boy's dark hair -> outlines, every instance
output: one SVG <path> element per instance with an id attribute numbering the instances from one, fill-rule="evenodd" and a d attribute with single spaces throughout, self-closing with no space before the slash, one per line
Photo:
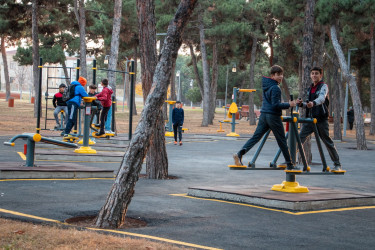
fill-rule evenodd
<path id="1" fill-rule="evenodd" d="M 284 71 L 282 67 L 278 65 L 273 65 L 270 70 L 270 74 L 273 75 L 276 73 L 283 73 Z"/>
<path id="2" fill-rule="evenodd" d="M 310 71 L 310 72 L 315 71 L 319 71 L 320 74 L 323 74 L 323 69 L 320 67 L 314 66 L 316 67 L 313 67 Z"/>
<path id="3" fill-rule="evenodd" d="M 181 101 L 176 101 L 176 104 L 181 104 Z"/>
<path id="4" fill-rule="evenodd" d="M 101 83 L 106 86 L 108 85 L 108 79 L 102 79 Z"/>
<path id="5" fill-rule="evenodd" d="M 92 83 L 89 87 L 89 89 L 97 89 L 97 86 L 93 84 Z"/>

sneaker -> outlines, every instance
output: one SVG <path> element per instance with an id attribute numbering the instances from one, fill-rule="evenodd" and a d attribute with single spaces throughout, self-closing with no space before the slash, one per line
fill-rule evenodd
<path id="1" fill-rule="evenodd" d="M 179 145 L 182 146 L 182 141 L 181 142 L 180 140 Z"/>
<path id="2" fill-rule="evenodd" d="M 330 171 L 341 171 L 342 169 L 341 165 L 335 165 L 333 169 Z"/>
<path id="3" fill-rule="evenodd" d="M 103 132 L 98 132 L 94 135 L 99 136 L 106 134 Z"/>
<path id="4" fill-rule="evenodd" d="M 237 153 L 233 155 L 234 161 L 235 161 L 235 165 L 239 166 L 243 166 L 242 160 L 242 156 L 241 158 Z"/>
<path id="5" fill-rule="evenodd" d="M 285 169 L 290 170 L 300 170 L 300 168 L 299 167 L 289 163 L 288 165 L 287 163 L 287 168 Z"/>
<path id="6" fill-rule="evenodd" d="M 174 141 L 174 145 L 177 145 L 177 141 Z"/>
<path id="7" fill-rule="evenodd" d="M 56 124 L 54 128 L 54 129 L 58 129 L 62 126 L 60 124 Z"/>

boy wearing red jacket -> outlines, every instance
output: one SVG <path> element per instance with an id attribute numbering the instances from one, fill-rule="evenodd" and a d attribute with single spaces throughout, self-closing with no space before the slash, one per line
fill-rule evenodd
<path id="1" fill-rule="evenodd" d="M 100 136 L 105 134 L 105 129 L 104 131 L 105 123 L 107 118 L 108 112 L 112 104 L 112 100 L 111 97 L 113 93 L 113 92 L 112 88 L 108 85 L 108 79 L 103 79 L 101 82 L 101 84 L 103 88 L 102 92 L 101 92 L 95 96 L 101 103 L 103 107 L 100 117 L 100 130 L 97 134 L 96 132 L 96 136 Z"/>

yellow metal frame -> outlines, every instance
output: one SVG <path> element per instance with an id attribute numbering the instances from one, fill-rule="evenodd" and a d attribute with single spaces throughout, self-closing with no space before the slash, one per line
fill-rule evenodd
<path id="1" fill-rule="evenodd" d="M 240 135 L 234 132 L 232 132 L 228 134 L 225 136 L 234 137 L 239 137 Z"/>
<path id="2" fill-rule="evenodd" d="M 75 153 L 88 154 L 95 154 L 97 153 L 95 149 L 90 148 L 92 147 L 87 147 L 83 146 L 78 149 L 75 149 L 74 151 Z"/>
<path id="3" fill-rule="evenodd" d="M 174 132 L 172 131 L 170 132 L 165 132 L 165 136 L 169 137 L 173 137 L 174 136 Z"/>

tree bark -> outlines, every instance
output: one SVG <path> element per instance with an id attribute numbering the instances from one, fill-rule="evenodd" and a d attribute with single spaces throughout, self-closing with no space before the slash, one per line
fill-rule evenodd
<path id="1" fill-rule="evenodd" d="M 255 87 L 255 83 L 254 79 L 255 75 L 255 66 L 257 51 L 257 37 L 254 35 L 252 39 L 252 45 L 250 62 L 249 75 L 249 89 L 254 89 Z M 249 125 L 256 125 L 256 115 L 254 109 L 254 95 L 253 93 L 249 93 L 249 97 L 248 101 L 249 105 Z M 259 29 L 259 25 L 257 25 L 257 30 Z"/>
<path id="2" fill-rule="evenodd" d="M 336 26 L 331 24 L 330 35 L 331 33 L 331 41 L 335 51 L 340 64 L 340 67 L 342 71 L 344 80 L 349 83 L 349 87 L 351 96 L 353 102 L 353 106 L 355 117 L 357 148 L 359 150 L 367 150 L 367 146 L 366 142 L 364 126 L 364 121 L 362 116 L 363 114 L 362 106 L 359 94 L 355 77 L 349 73 L 348 66 L 346 61 L 340 44 L 337 39 Z"/>
<path id="3" fill-rule="evenodd" d="M 66 80 L 65 78 L 66 86 L 69 86 L 70 84 L 70 79 L 71 75 L 70 77 L 69 75 L 65 61 L 64 59 L 62 62 L 62 65 L 64 73 Z"/>
<path id="4" fill-rule="evenodd" d="M 155 9 L 154 0 L 137 0 L 137 12 L 139 24 L 139 35 L 141 58 L 142 85 L 144 104 L 147 98 L 149 94 L 152 86 L 152 82 L 157 62 L 156 37 L 156 28 Z M 153 132 L 155 132 L 151 138 L 150 146 L 146 158 L 146 172 L 149 179 L 164 179 L 168 177 L 168 162 L 165 144 L 165 129 L 162 111 L 160 108 L 157 113 L 157 118 L 156 127 Z"/>
<path id="5" fill-rule="evenodd" d="M 304 27 L 303 42 L 302 65 L 302 97 L 304 101 L 308 98 L 307 91 L 311 83 L 310 74 L 312 63 L 313 50 L 314 16 L 315 0 L 306 0 L 305 10 Z M 304 144 L 304 150 L 306 158 L 308 164 L 311 164 L 312 160 L 311 147 L 311 137 L 309 136 Z M 306 109 L 302 109 L 301 116 L 305 117 L 306 113 Z"/>
<path id="6" fill-rule="evenodd" d="M 170 100 L 177 101 L 176 92 L 176 74 L 175 67 L 176 69 L 176 65 L 174 62 L 172 69 L 172 75 L 170 81 Z"/>
<path id="7" fill-rule="evenodd" d="M 6 52 L 5 45 L 5 37 L 3 36 L 1 36 L 1 52 L 2 56 L 4 73 L 6 90 L 6 101 L 8 101 L 10 97 L 11 94 L 10 89 L 10 85 L 9 70 L 8 65 Z"/>
<path id="8" fill-rule="evenodd" d="M 370 131 L 370 135 L 374 135 L 375 133 L 375 59 L 374 30 L 374 23 L 371 24 L 370 37 L 370 43 L 371 57 L 370 76 L 370 81 L 371 101 L 371 116 Z"/>
<path id="9" fill-rule="evenodd" d="M 84 0 L 74 0 L 74 11 L 77 21 L 79 25 L 80 37 L 80 75 L 86 78 L 87 78 L 87 70 L 86 51 L 86 38 L 85 40 L 86 34 L 85 30 L 86 28 L 86 21 Z"/>
<path id="10" fill-rule="evenodd" d="M 341 116 L 341 107 L 339 98 L 332 98 L 329 100 L 331 100 L 333 108 L 334 122 L 334 138 L 332 139 L 338 140 L 342 140 Z M 339 85 L 341 84 L 340 77 L 338 72 L 338 68 L 336 64 L 333 64 L 333 92 L 333 96 L 340 96 L 340 92 Z"/>
<path id="11" fill-rule="evenodd" d="M 193 67 L 194 73 L 196 80 L 198 86 L 201 94 L 202 100 L 203 100 L 204 93 L 203 84 L 199 74 L 199 71 L 197 65 L 197 61 L 192 44 L 190 43 L 189 42 L 189 47 L 192 60 Z"/>
<path id="12" fill-rule="evenodd" d="M 116 70 L 117 66 L 118 59 L 119 39 L 120 30 L 121 26 L 122 1 L 123 0 L 115 0 L 114 3 L 114 12 L 113 25 L 111 41 L 111 46 L 108 67 L 109 70 Z M 115 72 L 111 71 L 108 71 L 107 74 L 108 80 L 110 85 L 113 90 L 113 91 L 114 96 L 116 96 L 116 76 Z"/>
<path id="13" fill-rule="evenodd" d="M 210 92 L 211 94 L 209 68 L 207 56 L 207 52 L 205 40 L 205 36 L 203 18 L 203 13 L 200 13 L 198 18 L 199 20 L 199 27 L 200 43 L 202 59 L 203 79 L 203 118 L 201 126 L 206 128 L 209 124 L 209 110 L 211 105 L 210 104 Z"/>
<path id="14" fill-rule="evenodd" d="M 138 125 L 123 159 L 115 181 L 104 205 L 100 211 L 96 221 L 96 226 L 101 227 L 120 227 L 124 222 L 127 210 L 134 193 L 134 188 L 139 176 L 142 167 L 142 163 L 150 144 L 150 139 L 154 132 L 154 128 L 157 122 L 157 114 L 164 102 L 171 74 L 171 70 L 173 63 L 176 59 L 180 47 L 182 42 L 182 36 L 183 30 L 195 7 L 197 0 L 181 0 L 175 16 L 169 25 L 161 56 L 156 68 L 153 80 L 153 86 L 147 100 Z"/>
<path id="15" fill-rule="evenodd" d="M 212 125 L 215 116 L 216 102 L 217 89 L 218 73 L 218 51 L 217 44 L 215 41 L 213 45 L 212 64 L 212 73 L 211 88 L 210 86 L 211 91 L 209 96 L 210 98 L 209 121 L 209 124 Z"/>
<path id="16" fill-rule="evenodd" d="M 33 66 L 33 78 L 34 94 L 35 99 L 38 96 L 39 92 L 39 67 L 38 69 L 39 63 L 39 49 L 38 28 L 38 0 L 33 0 L 32 3 L 32 36 Z M 38 103 L 37 100 L 34 104 L 34 117 L 37 117 L 39 106 L 38 108 Z"/>
<path id="17" fill-rule="evenodd" d="M 271 35 L 267 36 L 269 37 L 269 41 L 270 53 L 269 62 L 270 66 L 273 66 L 274 50 L 273 45 L 273 36 Z"/>

